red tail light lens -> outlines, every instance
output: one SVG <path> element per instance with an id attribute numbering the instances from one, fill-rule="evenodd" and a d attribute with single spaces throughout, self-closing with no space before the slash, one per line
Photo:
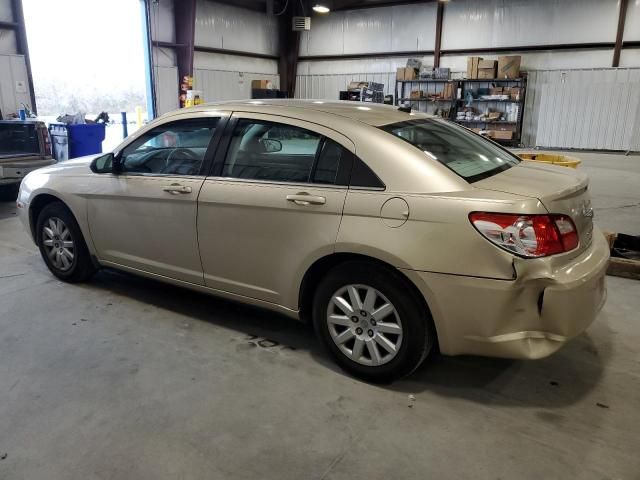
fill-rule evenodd
<path id="1" fill-rule="evenodd" d="M 565 252 L 572 250 L 578 246 L 578 233 L 572 220 L 567 215 L 522 215 L 482 212 L 474 212 L 469 215 L 470 221 L 481 234 L 493 243 L 504 249 L 521 256 L 528 257 L 542 257 Z"/>

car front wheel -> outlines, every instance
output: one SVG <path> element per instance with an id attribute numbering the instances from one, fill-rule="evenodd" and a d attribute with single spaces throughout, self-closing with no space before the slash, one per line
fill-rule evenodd
<path id="1" fill-rule="evenodd" d="M 61 280 L 69 282 L 81 282 L 89 279 L 95 270 L 78 224 L 72 214 L 65 205 L 59 202 L 54 202 L 44 207 L 38 217 L 36 228 L 37 241 L 42 257 L 50 271 Z"/>
<path id="2" fill-rule="evenodd" d="M 340 265 L 329 272 L 319 285 L 314 299 L 313 318 L 315 330 L 325 346 L 342 368 L 356 376 L 372 382 L 388 382 L 411 373 L 420 365 L 431 349 L 435 341 L 435 335 L 429 313 L 410 291 L 404 278 L 392 269 L 361 261 L 351 261 Z"/>

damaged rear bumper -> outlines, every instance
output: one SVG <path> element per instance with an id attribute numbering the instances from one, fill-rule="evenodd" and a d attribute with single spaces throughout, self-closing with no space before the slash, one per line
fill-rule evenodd
<path id="1" fill-rule="evenodd" d="M 569 340 L 583 332 L 595 319 L 606 299 L 605 275 L 609 256 L 608 244 L 599 230 L 594 229 L 592 245 L 566 265 L 554 268 L 555 261 L 550 258 L 533 260 L 515 259 L 516 280 L 501 280 L 413 271 L 411 276 L 422 290 L 432 311 L 442 353 L 450 355 L 469 354 L 499 357 L 529 359 L 543 358 L 555 352 Z"/>

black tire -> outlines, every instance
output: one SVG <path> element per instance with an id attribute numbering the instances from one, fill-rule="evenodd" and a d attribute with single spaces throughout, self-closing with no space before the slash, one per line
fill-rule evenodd
<path id="1" fill-rule="evenodd" d="M 51 273 L 61 280 L 71 283 L 76 283 L 86 281 L 95 273 L 96 269 L 92 262 L 89 252 L 80 229 L 73 215 L 67 207 L 62 202 L 54 202 L 45 206 L 39 214 L 36 224 L 36 229 L 37 243 L 39 247 L 41 255 Z M 58 268 L 50 256 L 51 249 L 45 245 L 45 240 L 50 240 L 45 232 L 45 226 L 50 227 L 50 220 L 55 222 L 58 220 L 62 221 L 64 226 L 68 229 L 69 233 L 65 239 L 70 238 L 73 243 L 72 251 L 73 255 L 73 260 L 65 260 L 71 265 Z"/>
<path id="2" fill-rule="evenodd" d="M 340 367 L 356 377 L 375 383 L 387 383 L 410 374 L 419 367 L 436 343 L 436 334 L 430 314 L 422 302 L 417 299 L 406 279 L 398 272 L 393 269 L 378 265 L 372 262 L 355 260 L 343 263 L 335 267 L 320 281 L 314 296 L 312 315 L 315 331 L 325 347 L 331 354 Z M 394 357 L 385 363 L 376 366 L 364 365 L 353 360 L 337 346 L 332 337 L 327 319 L 332 303 L 332 296 L 348 285 L 359 285 L 373 288 L 383 295 L 395 308 L 402 325 L 402 339 Z M 346 329 L 350 327 L 339 327 Z"/>

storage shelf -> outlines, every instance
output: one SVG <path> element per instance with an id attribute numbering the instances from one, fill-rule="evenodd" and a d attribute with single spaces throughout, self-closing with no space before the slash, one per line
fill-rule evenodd
<path id="1" fill-rule="evenodd" d="M 485 102 L 506 103 L 521 103 L 521 101 L 519 100 L 506 100 L 486 99 L 473 99 L 472 102 Z M 458 99 L 459 102 L 466 102 L 466 100 L 462 99 Z"/>
<path id="2" fill-rule="evenodd" d="M 455 119 L 454 121 L 457 123 L 474 123 L 495 124 L 517 124 L 517 122 L 515 121 L 500 121 L 478 120 L 461 120 Z"/>
<path id="3" fill-rule="evenodd" d="M 521 83 L 525 79 L 521 78 L 518 78 L 514 79 L 459 79 L 458 81 L 464 82 L 487 83 L 511 83 L 516 82 Z"/>
<path id="4" fill-rule="evenodd" d="M 396 80 L 396 82 L 401 83 L 454 83 L 458 81 L 459 80 L 443 79 L 416 79 L 412 80 Z"/>
<path id="5" fill-rule="evenodd" d="M 436 102 L 452 102 L 452 99 L 430 99 L 426 97 L 422 97 L 420 98 L 399 98 L 398 101 L 415 101 Z"/>

